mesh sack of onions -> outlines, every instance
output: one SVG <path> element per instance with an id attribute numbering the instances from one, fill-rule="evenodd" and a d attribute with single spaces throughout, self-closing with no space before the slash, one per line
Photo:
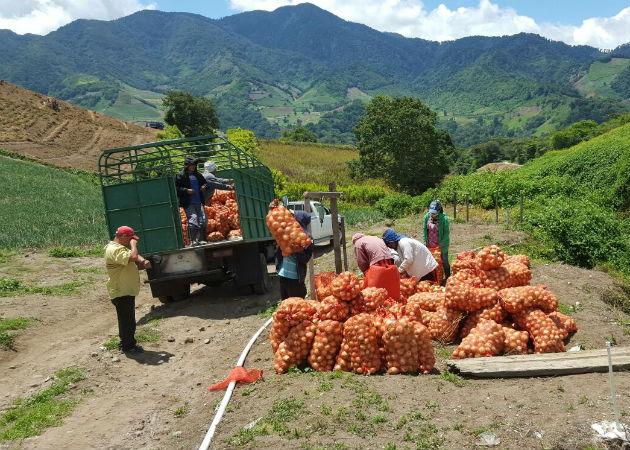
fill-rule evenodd
<path id="1" fill-rule="evenodd" d="M 416 289 L 417 281 L 417 277 L 411 277 L 407 278 L 400 278 L 400 295 L 405 298 L 407 298 L 415 293 Z"/>
<path id="2" fill-rule="evenodd" d="M 557 311 L 555 311 L 547 315 L 560 330 L 563 340 L 567 338 L 570 333 L 577 332 L 578 330 L 577 322 L 571 317 L 565 315 Z"/>
<path id="3" fill-rule="evenodd" d="M 387 300 L 389 296 L 388 292 L 385 288 L 367 287 L 362 290 L 360 296 L 362 299 L 364 306 L 364 312 L 372 312 L 379 308 L 384 307 Z"/>
<path id="4" fill-rule="evenodd" d="M 407 299 L 407 305 L 413 304 L 417 304 L 421 308 L 425 310 L 432 311 L 436 311 L 439 305 L 444 304 L 445 298 L 445 292 L 422 292 L 414 294 Z"/>
<path id="5" fill-rule="evenodd" d="M 503 264 L 502 267 L 507 269 L 509 278 L 508 287 L 512 287 L 523 286 L 529 285 L 531 280 L 532 274 L 530 269 L 525 265 L 516 261 L 511 261 Z"/>
<path id="6" fill-rule="evenodd" d="M 505 266 L 501 266 L 496 268 L 485 270 L 478 270 L 478 273 L 481 285 L 484 287 L 499 290 L 510 287 L 510 275 L 508 270 Z"/>
<path id="7" fill-rule="evenodd" d="M 528 354 L 528 349 L 529 333 L 526 331 L 520 331 L 512 329 L 513 328 L 503 326 L 503 331 L 505 336 L 504 345 L 504 354 L 508 355 L 511 354 Z"/>
<path id="8" fill-rule="evenodd" d="M 562 337 L 564 333 L 557 327 L 553 320 L 546 315 L 541 309 L 532 309 L 523 312 L 512 314 L 513 318 L 520 327 L 528 331 L 533 340 L 535 353 L 547 353 L 562 352 L 566 351 Z"/>
<path id="9" fill-rule="evenodd" d="M 320 300 L 332 295 L 332 291 L 331 282 L 336 276 L 336 272 L 322 272 L 315 275 L 315 285 L 317 296 Z"/>
<path id="10" fill-rule="evenodd" d="M 541 308 L 545 313 L 550 313 L 557 310 L 558 304 L 557 298 L 552 292 L 548 291 L 544 285 L 537 285 L 533 286 L 522 286 L 503 289 L 499 291 L 499 295 L 500 301 L 503 307 L 507 312 L 512 314 L 525 311 L 532 308 Z"/>
<path id="11" fill-rule="evenodd" d="M 350 311 L 350 305 L 346 302 L 342 301 L 331 295 L 329 295 L 320 302 L 318 307 L 317 318 L 320 320 L 331 320 L 343 322 L 349 317 Z"/>
<path id="12" fill-rule="evenodd" d="M 317 324 L 315 337 L 308 358 L 308 362 L 313 369 L 319 372 L 324 372 L 331 371 L 335 364 L 336 357 L 339 351 L 343 337 L 343 323 L 332 320 L 322 320 Z"/>
<path id="13" fill-rule="evenodd" d="M 346 348 L 341 349 L 335 368 L 336 371 L 338 365 L 341 369 L 345 364 L 346 370 L 351 370 L 359 374 L 372 374 L 378 372 L 381 367 L 381 351 L 379 347 L 379 342 L 381 337 L 379 328 L 375 325 L 372 315 L 364 313 L 349 318 L 344 325 L 344 340 L 346 343 Z"/>
<path id="14" fill-rule="evenodd" d="M 306 320 L 291 328 L 284 341 L 281 342 L 275 354 L 274 361 L 274 368 L 277 373 L 284 373 L 292 367 L 305 363 L 311 349 L 315 333 L 316 327 L 310 320 Z"/>
<path id="15" fill-rule="evenodd" d="M 487 270 L 500 267 L 504 260 L 505 256 L 502 250 L 499 246 L 495 245 L 491 245 L 483 248 L 476 254 L 475 260 L 476 268 L 479 270 Z"/>
<path id="16" fill-rule="evenodd" d="M 488 319 L 500 323 L 506 318 L 507 314 L 498 302 L 494 304 L 494 305 L 469 314 L 463 322 L 458 336 L 462 339 L 466 337 L 474 327 L 478 324 L 481 319 Z"/>
<path id="17" fill-rule="evenodd" d="M 232 229 L 234 230 L 230 230 L 227 237 L 229 239 L 233 239 L 237 238 L 242 237 L 242 230 L 240 229 Z"/>
<path id="18" fill-rule="evenodd" d="M 292 213 L 275 199 L 266 217 L 266 223 L 272 235 L 278 244 L 284 257 L 288 256 L 296 252 L 301 251 L 312 243 L 312 239 L 306 234 L 297 221 Z"/>
<path id="19" fill-rule="evenodd" d="M 466 311 L 469 305 L 473 300 L 474 293 L 471 285 L 454 277 L 452 277 L 447 281 L 446 286 L 444 306 L 450 309 L 453 309 L 461 311 Z"/>
<path id="20" fill-rule="evenodd" d="M 210 233 L 209 232 L 206 238 L 207 242 L 217 242 L 225 240 L 225 236 L 220 232 L 218 231 L 214 231 Z"/>
<path id="21" fill-rule="evenodd" d="M 396 374 L 410 372 L 417 372 L 419 368 L 419 351 L 412 321 L 406 318 L 399 319 L 387 319 L 384 321 L 382 339 L 384 346 L 387 374 Z"/>
<path id="22" fill-rule="evenodd" d="M 212 205 L 219 204 L 225 204 L 229 200 L 236 200 L 236 192 L 233 190 L 225 190 L 215 189 L 211 202 Z"/>
<path id="23" fill-rule="evenodd" d="M 461 270 L 468 269 L 476 269 L 475 258 L 475 252 L 460 252 L 455 260 L 451 264 L 451 270 L 453 275 L 457 273 Z"/>
<path id="24" fill-rule="evenodd" d="M 416 288 L 416 293 L 427 292 L 444 292 L 445 288 L 433 281 L 424 280 L 417 283 Z"/>
<path id="25" fill-rule="evenodd" d="M 438 264 L 436 268 L 433 271 L 433 278 L 436 283 L 441 284 L 444 274 L 444 270 L 440 247 L 428 247 L 429 250 Z"/>
<path id="26" fill-rule="evenodd" d="M 187 219 L 184 208 L 180 207 L 179 210 L 182 229 L 183 239 L 185 245 L 187 246 L 191 243 L 190 242 L 188 234 Z"/>
<path id="27" fill-rule="evenodd" d="M 349 301 L 356 297 L 363 288 L 363 283 L 353 272 L 343 272 L 335 277 L 331 283 L 332 294 L 339 299 Z"/>
<path id="28" fill-rule="evenodd" d="M 505 337 L 502 326 L 492 320 L 486 319 L 480 319 L 479 323 L 470 332 L 462 341 L 460 345 L 454 351 L 451 356 L 452 359 L 459 359 L 475 357 L 482 357 L 495 356 L 501 354 L 503 350 Z"/>
<path id="29" fill-rule="evenodd" d="M 421 371 L 426 374 L 431 372 L 435 365 L 435 355 L 430 332 L 426 326 L 417 322 L 413 322 L 414 334 L 415 335 L 418 348 L 418 357 Z"/>
<path id="30" fill-rule="evenodd" d="M 438 306 L 437 310 L 432 314 L 430 322 L 428 326 L 433 340 L 434 339 L 444 343 L 452 343 L 455 339 L 458 332 L 460 321 L 462 320 L 463 314 L 459 311 L 449 309 L 443 306 Z"/>
<path id="31" fill-rule="evenodd" d="M 294 326 L 305 320 L 310 320 L 314 318 L 318 310 L 319 302 L 311 300 L 307 300 L 297 297 L 291 297 L 282 301 L 273 315 L 274 321 L 280 321 L 288 323 L 290 326 Z"/>
<path id="32" fill-rule="evenodd" d="M 275 312 L 273 316 L 274 318 L 270 333 L 270 340 L 272 348 L 274 355 L 280 345 L 286 338 L 289 332 L 293 325 L 289 322 L 282 321 L 276 319 Z"/>
<path id="33" fill-rule="evenodd" d="M 482 285 L 478 274 L 477 273 L 476 269 L 461 269 L 455 274 L 450 277 L 449 281 L 453 280 L 453 281 L 457 280 L 465 283 L 471 286 L 476 287 L 482 287 Z"/>
<path id="34" fill-rule="evenodd" d="M 521 254 L 516 254 L 518 255 L 507 256 L 506 254 L 506 259 L 504 260 L 504 264 L 515 262 L 525 265 L 527 268 L 531 268 L 531 263 L 530 259 L 527 255 Z"/>
<path id="35" fill-rule="evenodd" d="M 219 230 L 219 221 L 211 218 L 207 220 L 206 229 L 206 233 L 208 234 Z"/>
<path id="36" fill-rule="evenodd" d="M 203 206 L 206 217 L 207 220 L 215 218 L 216 212 L 215 208 L 213 206 L 209 206 L 205 205 Z"/>

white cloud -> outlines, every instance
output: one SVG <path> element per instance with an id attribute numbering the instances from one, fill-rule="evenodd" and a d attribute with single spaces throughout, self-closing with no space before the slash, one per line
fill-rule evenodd
<path id="1" fill-rule="evenodd" d="M 544 23 L 538 24 L 533 18 L 519 14 L 514 8 L 502 7 L 488 0 L 480 0 L 477 7 L 462 7 L 451 10 L 443 4 L 432 10 L 426 10 L 422 2 L 418 0 L 307 0 L 310 2 L 348 21 L 362 23 L 380 31 L 396 32 L 408 37 L 417 37 L 429 40 L 444 41 L 473 35 L 496 36 L 509 35 L 521 32 L 535 33 L 553 40 L 559 40 L 572 45 L 583 44 L 605 49 L 610 49 L 630 41 L 630 8 L 626 8 L 614 17 L 606 18 L 591 18 L 584 20 L 581 26 L 559 25 Z M 282 6 L 293 5 L 306 2 L 306 0 L 230 0 L 231 9 L 237 11 L 265 10 L 270 11 Z"/>
<path id="2" fill-rule="evenodd" d="M 9 29 L 19 34 L 31 33 L 36 34 L 45 34 L 79 18 L 88 19 L 111 20 L 128 15 L 143 9 L 155 9 L 155 4 L 142 5 L 138 0 L 23 0 L 19 1 L 11 0 L 0 0 L 0 29 Z"/>

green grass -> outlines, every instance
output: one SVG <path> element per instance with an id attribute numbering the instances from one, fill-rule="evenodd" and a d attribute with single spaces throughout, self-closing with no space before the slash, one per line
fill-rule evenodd
<path id="1" fill-rule="evenodd" d="M 84 257 L 98 257 L 103 256 L 104 252 L 103 246 L 97 246 L 92 248 L 84 249 L 73 247 L 54 247 L 49 250 L 49 256 L 59 258 Z"/>
<path id="2" fill-rule="evenodd" d="M 80 281 L 76 281 L 65 283 L 58 285 L 41 287 L 24 285 L 22 281 L 11 278 L 0 277 L 0 297 L 18 296 L 34 294 L 40 294 L 48 296 L 73 295 L 79 292 L 78 288 L 86 284 L 86 282 Z"/>
<path id="3" fill-rule="evenodd" d="M 14 318 L 0 318 L 0 349 L 16 351 L 15 340 L 18 334 L 14 331 L 22 330 L 27 328 L 38 320 L 37 319 L 22 317 L 18 317 Z"/>
<path id="4" fill-rule="evenodd" d="M 55 380 L 50 387 L 27 398 L 18 398 L 12 403 L 13 408 L 0 415 L 0 441 L 10 441 L 38 435 L 48 427 L 60 425 L 64 417 L 68 416 L 79 400 L 73 396 L 64 396 L 69 391 L 69 386 L 86 378 L 81 370 L 76 368 L 62 369 L 55 373 Z"/>
<path id="5" fill-rule="evenodd" d="M 465 380 L 459 376 L 454 374 L 447 370 L 443 370 L 439 376 L 440 378 L 453 384 L 458 387 L 462 387 L 467 385 L 471 383 L 470 382 L 466 380 Z"/>
<path id="6" fill-rule="evenodd" d="M 91 246 L 104 243 L 107 235 L 101 191 L 96 177 L 86 172 L 62 170 L 26 160 L 6 157 L 7 153 L 3 152 L 4 157 L 0 156 L 0 173 L 10 173 L 12 177 L 0 177 L 0 190 L 3 194 L 0 198 L 0 229 L 8 231 L 0 234 L 0 249 L 8 250 L 21 248 L 64 247 Z M 33 181 L 35 175 L 41 188 L 34 190 Z M 32 220 L 35 213 L 38 220 Z"/>
<path id="7" fill-rule="evenodd" d="M 163 337 L 161 332 L 157 327 L 161 319 L 159 318 L 153 318 L 143 325 L 136 328 L 135 338 L 138 343 L 142 343 L 159 342 Z M 113 337 L 102 345 L 107 349 L 112 350 L 117 349 L 120 342 L 119 337 Z"/>

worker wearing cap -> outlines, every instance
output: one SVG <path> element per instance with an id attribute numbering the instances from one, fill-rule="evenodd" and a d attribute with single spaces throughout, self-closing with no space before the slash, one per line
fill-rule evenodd
<path id="1" fill-rule="evenodd" d="M 430 204 L 428 213 L 426 213 L 423 219 L 423 238 L 424 242 L 427 247 L 439 247 L 441 251 L 441 257 L 446 278 L 450 277 L 450 267 L 448 259 L 448 253 L 450 242 L 450 222 L 448 216 L 444 214 L 442 206 L 438 201 L 434 200 Z"/>
<path id="2" fill-rule="evenodd" d="M 212 197 L 214 194 L 215 189 L 230 190 L 234 190 L 234 180 L 230 179 L 220 178 L 216 176 L 217 166 L 215 162 L 211 161 L 206 161 L 204 164 L 204 171 L 202 174 L 207 183 L 206 188 L 203 194 L 204 198 L 204 204 L 210 207 Z"/>
<path id="3" fill-rule="evenodd" d="M 105 261 L 108 274 L 107 288 L 109 296 L 116 309 L 118 322 L 120 342 L 118 348 L 124 352 L 140 353 L 144 350 L 136 343 L 135 336 L 136 323 L 135 318 L 135 297 L 139 294 L 140 284 L 139 269 L 151 269 L 151 262 L 138 254 L 137 243 L 139 238 L 130 226 L 120 226 L 117 230 L 113 239 L 105 247 Z"/>
<path id="4" fill-rule="evenodd" d="M 420 242 L 415 239 L 397 233 L 392 229 L 387 229 L 383 234 L 383 240 L 388 247 L 396 250 L 400 258 L 400 264 L 398 269 L 402 277 L 406 275 L 416 278 L 418 280 L 429 279 L 431 273 L 438 265 L 428 248 Z"/>

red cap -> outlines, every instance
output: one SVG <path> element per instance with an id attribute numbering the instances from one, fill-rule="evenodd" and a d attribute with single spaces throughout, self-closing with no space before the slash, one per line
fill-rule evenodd
<path id="1" fill-rule="evenodd" d="M 116 233 L 119 235 L 123 235 L 131 237 L 134 239 L 138 240 L 139 238 L 131 227 L 127 226 L 121 226 L 117 229 Z"/>

